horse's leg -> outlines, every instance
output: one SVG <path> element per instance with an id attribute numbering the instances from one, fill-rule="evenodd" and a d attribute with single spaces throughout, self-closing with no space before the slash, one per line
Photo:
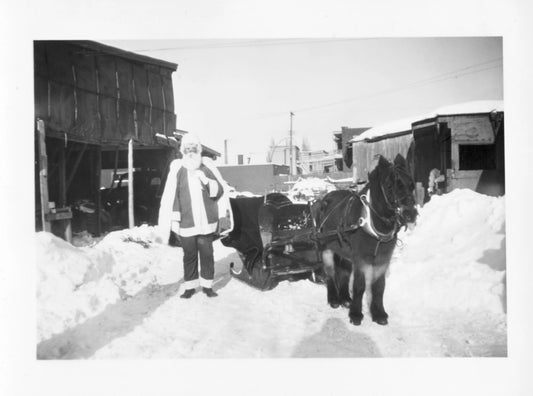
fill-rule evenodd
<path id="1" fill-rule="evenodd" d="M 339 296 L 336 283 L 335 274 L 335 268 L 334 255 L 332 250 L 327 249 L 322 252 L 322 259 L 324 271 L 326 275 L 327 291 L 327 301 L 329 305 L 333 308 L 338 308 L 340 304 Z"/>
<path id="2" fill-rule="evenodd" d="M 362 307 L 362 300 L 365 289 L 365 274 L 358 265 L 354 263 L 352 272 L 353 280 L 353 287 L 352 300 L 350 305 L 349 314 L 350 322 L 355 325 L 360 325 L 363 318 Z"/>
<path id="3" fill-rule="evenodd" d="M 388 315 L 385 310 L 383 304 L 383 298 L 385 287 L 385 274 L 381 274 L 375 281 L 372 285 L 372 296 L 373 296 L 370 308 L 371 313 L 373 321 L 381 325 L 388 325 Z"/>
<path id="4" fill-rule="evenodd" d="M 336 268 L 335 270 L 336 276 L 337 286 L 338 284 L 339 299 L 340 303 L 345 307 L 349 307 L 351 302 L 350 289 L 352 285 L 353 280 L 351 278 L 351 263 L 347 260 L 338 256 L 335 264 Z"/>

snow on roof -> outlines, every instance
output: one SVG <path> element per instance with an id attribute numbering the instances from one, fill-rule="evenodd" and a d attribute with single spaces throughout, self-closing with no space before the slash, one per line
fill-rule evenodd
<path id="1" fill-rule="evenodd" d="M 447 115 L 473 114 L 488 113 L 495 111 L 504 111 L 503 100 L 480 100 L 444 106 L 436 109 L 428 113 L 404 118 L 384 123 L 369 129 L 360 135 L 350 140 L 352 143 L 400 132 L 410 131 L 413 123 L 427 119 L 434 118 L 438 116 Z"/>

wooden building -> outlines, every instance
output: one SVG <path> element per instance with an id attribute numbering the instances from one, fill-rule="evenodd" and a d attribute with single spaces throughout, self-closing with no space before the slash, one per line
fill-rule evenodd
<path id="1" fill-rule="evenodd" d="M 376 155 L 380 154 L 392 161 L 397 154 L 401 154 L 407 159 L 415 181 L 423 190 L 427 191 L 430 172 L 436 170 L 438 174 L 442 175 L 439 190 L 445 192 L 458 188 L 468 188 L 484 194 L 497 196 L 505 194 L 504 129 L 503 101 L 475 101 L 440 108 L 428 114 L 403 119 L 375 127 L 352 139 L 353 147 L 353 162 L 359 179 L 365 180 L 375 164 Z M 426 193 L 423 200 L 429 199 Z"/>
<path id="2" fill-rule="evenodd" d="M 347 170 L 351 169 L 353 160 L 353 148 L 351 143 L 350 143 L 353 138 L 360 135 L 370 128 L 369 127 L 357 128 L 350 128 L 342 125 L 340 132 L 334 132 L 334 140 L 338 150 L 342 155 L 342 165 L 337 167 L 344 171 L 344 167 Z"/>
<path id="3" fill-rule="evenodd" d="M 413 168 L 412 146 L 413 140 L 411 126 L 413 118 L 407 118 L 386 123 L 369 129 L 359 135 L 354 137 L 351 141 L 353 145 L 352 151 L 353 159 L 352 167 L 355 179 L 362 181 L 368 181 L 368 175 L 372 170 L 376 164 L 376 155 L 382 155 L 391 161 L 398 154 L 402 154 Z"/>
<path id="4" fill-rule="evenodd" d="M 101 214 L 100 183 L 102 169 L 128 168 L 128 144 L 132 146 L 132 168 L 161 171 L 162 179 L 168 162 L 175 157 L 178 144 L 175 134 L 176 126 L 172 80 L 172 74 L 177 68 L 176 64 L 136 54 L 91 41 L 34 41 L 35 114 L 36 124 L 36 228 L 55 231 L 62 233 L 70 227 L 71 209 L 74 203 L 82 198 L 94 202 L 96 214 Z M 97 234 L 102 231 L 101 216 L 97 215 L 94 227 Z"/>
<path id="5" fill-rule="evenodd" d="M 414 147 L 415 173 L 414 174 L 416 182 L 420 182 L 426 189 L 428 185 L 428 174 L 435 168 L 445 179 L 439 187 L 442 191 L 449 191 L 459 188 L 468 188 L 487 195 L 498 196 L 505 194 L 504 128 L 504 119 L 503 102 L 487 101 L 472 103 L 440 109 L 436 114 L 413 123 L 412 127 Z"/>

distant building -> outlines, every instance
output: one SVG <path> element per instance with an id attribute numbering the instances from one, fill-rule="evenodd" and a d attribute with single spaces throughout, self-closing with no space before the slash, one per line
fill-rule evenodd
<path id="1" fill-rule="evenodd" d="M 244 192 L 251 192 L 255 194 L 262 195 L 268 192 L 287 190 L 288 188 L 284 182 L 288 180 L 288 176 L 290 171 L 288 165 L 265 164 L 249 164 L 245 165 L 216 165 L 226 182 L 237 191 Z"/>
<path id="2" fill-rule="evenodd" d="M 271 163 L 278 165 L 286 165 L 290 167 L 291 159 L 291 151 L 289 145 L 279 145 L 272 148 L 269 157 Z M 298 165 L 301 160 L 301 152 L 299 147 L 293 144 L 293 153 L 292 151 L 293 159 L 293 164 L 294 173 L 302 173 L 297 171 Z"/>
<path id="3" fill-rule="evenodd" d="M 332 151 L 328 152 L 324 150 L 316 150 L 312 151 L 302 152 L 300 164 L 304 174 L 316 174 L 331 173 L 339 171 L 342 171 L 342 157 L 340 151 Z"/>
<path id="4" fill-rule="evenodd" d="M 343 164 L 346 169 L 350 169 L 352 166 L 353 157 L 351 140 L 355 137 L 360 135 L 369 129 L 369 127 L 357 128 L 349 128 L 343 125 L 340 132 L 334 132 L 334 140 L 336 144 L 338 150 L 342 155 Z"/>

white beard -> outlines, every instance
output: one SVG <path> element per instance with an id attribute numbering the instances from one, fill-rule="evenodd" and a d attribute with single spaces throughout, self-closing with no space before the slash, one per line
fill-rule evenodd
<path id="1" fill-rule="evenodd" d="M 186 169 L 190 170 L 194 170 L 199 169 L 202 161 L 201 154 L 199 153 L 188 153 L 183 156 L 183 165 Z"/>

